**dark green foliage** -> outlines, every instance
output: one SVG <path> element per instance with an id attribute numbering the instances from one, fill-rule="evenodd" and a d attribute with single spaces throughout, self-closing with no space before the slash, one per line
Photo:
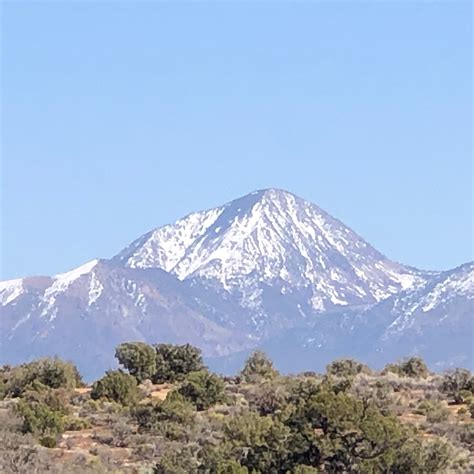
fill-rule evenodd
<path id="1" fill-rule="evenodd" d="M 459 396 L 469 404 L 472 399 L 472 375 L 466 371 L 453 371 L 446 375 L 440 385 L 437 375 L 420 381 L 425 371 L 415 358 L 393 366 L 398 374 L 412 379 L 368 373 L 367 367 L 353 360 L 340 360 L 330 364 L 326 375 L 279 376 L 268 358 L 259 352 L 249 358 L 240 378 L 230 378 L 226 381 L 202 368 L 200 353 L 190 346 L 163 345 L 158 349 L 162 379 L 174 379 L 173 386 L 154 387 L 148 382 L 138 389 L 138 382 L 152 373 L 149 346 L 131 342 L 117 347 L 118 357 L 130 372 L 110 371 L 93 385 L 91 392 L 71 390 L 72 386 L 56 375 L 62 371 L 46 370 L 34 363 L 16 368 L 0 368 L 0 382 L 6 387 L 18 387 L 19 399 L 0 401 L 0 472 L 15 472 L 15 466 L 31 459 L 36 463 L 18 472 L 114 472 L 118 466 L 126 472 L 142 469 L 165 474 L 251 474 L 277 473 L 313 474 L 317 472 L 386 474 L 468 472 L 469 459 L 466 447 L 472 444 L 472 427 L 469 423 L 467 409 L 448 411 L 444 395 L 435 390 L 439 388 L 451 398 Z M 83 465 L 74 470 L 62 464 L 58 455 L 65 448 L 70 449 L 83 435 L 64 436 L 57 450 L 51 452 L 37 446 L 56 448 L 63 430 L 81 430 L 90 427 L 95 446 L 90 452 L 90 471 Z M 59 465 L 57 470 L 46 469 L 47 464 L 37 464 L 34 449 Z M 405 415 L 422 412 L 428 419 L 413 427 Z M 15 422 L 8 434 L 4 427 L 10 418 Z M 166 400 L 159 400 L 160 393 L 169 390 Z M 140 394 L 146 390 L 149 395 L 138 403 Z M 133 459 L 133 467 L 126 466 L 125 459 Z M 69 388 L 52 388 L 47 385 L 65 385 Z M 32 366 L 35 377 L 30 377 L 28 371 Z M 201 370 L 188 372 L 196 364 Z"/>
<path id="2" fill-rule="evenodd" d="M 60 412 L 52 410 L 50 407 L 43 403 L 25 401 L 21 399 L 15 408 L 17 413 L 22 421 L 22 426 L 21 428 L 23 433 L 31 433 L 35 435 L 48 436 L 56 437 L 64 432 L 64 427 L 63 416 Z"/>
<path id="3" fill-rule="evenodd" d="M 173 448 L 165 451 L 161 456 L 153 471 L 153 474 L 198 474 L 198 464 L 194 450 L 190 447 L 182 447 L 181 449 Z"/>
<path id="4" fill-rule="evenodd" d="M 394 473 L 420 473 L 427 474 L 444 472 L 449 463 L 449 458 L 452 454 L 452 450 L 448 444 L 439 440 L 432 440 L 423 445 L 418 439 L 410 438 L 398 449 L 394 458 L 389 472 Z"/>
<path id="5" fill-rule="evenodd" d="M 474 393 L 474 378 L 471 372 L 466 369 L 456 369 L 446 373 L 441 384 L 440 390 L 448 395 L 452 399 L 454 403 L 458 404 L 462 403 Z"/>
<path id="6" fill-rule="evenodd" d="M 134 410 L 133 415 L 138 424 L 140 432 L 159 434 L 173 440 L 178 440 L 184 438 L 186 427 L 190 425 L 194 419 L 194 407 L 180 395 L 175 392 L 171 392 L 166 399 L 162 402 L 152 405 L 139 406 Z"/>
<path id="7" fill-rule="evenodd" d="M 246 382 L 251 383 L 272 379 L 278 375 L 277 370 L 273 368 L 273 363 L 263 351 L 254 351 L 247 360 L 241 374 L 242 379 Z"/>
<path id="8" fill-rule="evenodd" d="M 360 373 L 369 373 L 370 369 L 365 365 L 353 359 L 340 359 L 332 362 L 328 365 L 326 370 L 328 375 L 339 377 L 353 377 Z"/>
<path id="9" fill-rule="evenodd" d="M 217 471 L 217 466 L 221 467 L 221 473 L 225 462 L 231 459 L 235 460 L 231 472 L 247 472 L 237 469 L 238 465 L 247 468 L 249 472 L 269 473 L 274 472 L 284 472 L 288 456 L 288 441 L 290 434 L 290 429 L 280 422 L 269 416 L 263 417 L 251 412 L 238 417 L 231 418 L 224 428 L 225 441 L 218 446 L 205 450 L 202 454 L 202 460 L 205 466 L 209 468 L 211 472 Z"/>
<path id="10" fill-rule="evenodd" d="M 191 402 L 196 408 L 199 411 L 205 410 L 211 406 L 224 400 L 224 382 L 217 376 L 205 370 L 202 370 L 197 372 L 193 372 L 188 375 L 178 390 L 178 393 Z"/>
<path id="11" fill-rule="evenodd" d="M 43 436 L 39 439 L 39 443 L 44 447 L 51 448 L 55 448 L 57 445 L 57 439 L 53 436 Z"/>
<path id="12" fill-rule="evenodd" d="M 142 342 L 132 342 L 130 343 L 124 343 L 119 345 L 116 350 L 115 357 L 118 359 L 119 363 L 125 367 L 131 375 L 135 377 L 139 383 L 147 379 L 151 379 L 156 374 L 156 350 L 151 346 Z"/>
<path id="13" fill-rule="evenodd" d="M 330 390 L 323 384 L 298 400 L 294 411 L 288 421 L 297 442 L 293 442 L 292 454 L 294 459 L 296 450 L 301 446 L 297 458 L 309 465 L 322 465 L 327 472 L 353 471 L 365 465 L 364 472 L 382 472 L 390 466 L 396 451 L 408 437 L 396 418 L 384 415 L 374 406 L 342 392 L 336 393 Z M 320 432 L 319 438 L 314 435 L 315 430 Z"/>
<path id="14" fill-rule="evenodd" d="M 50 408 L 50 409 L 63 415 L 68 415 L 70 412 L 70 398 L 71 392 L 65 389 L 51 389 L 43 386 L 42 390 L 30 390 L 23 393 L 22 400 L 32 403 L 42 404 Z"/>
<path id="15" fill-rule="evenodd" d="M 156 355 L 156 371 L 152 379 L 154 383 L 158 383 L 182 381 L 188 373 L 204 370 L 204 366 L 200 349 L 188 344 L 183 345 L 161 344 L 155 345 Z"/>
<path id="16" fill-rule="evenodd" d="M 90 395 L 93 400 L 102 399 L 106 399 L 110 401 L 114 401 L 122 405 L 127 406 L 134 405 L 139 400 L 140 392 L 138 388 L 136 379 L 132 376 L 119 371 L 108 371 L 104 377 L 93 384 Z"/>
<path id="17" fill-rule="evenodd" d="M 417 357 L 410 357 L 397 364 L 390 364 L 385 367 L 383 373 L 391 372 L 395 373 L 400 376 L 416 378 L 425 378 L 429 375 L 429 371 L 425 363 L 421 358 Z"/>
<path id="18" fill-rule="evenodd" d="M 30 363 L 21 365 L 1 374 L 3 380 L 5 395 L 15 397 L 21 396 L 27 390 L 39 390 L 43 387 L 72 389 L 83 385 L 79 372 L 73 363 L 63 361 L 57 358 L 43 358 Z"/>

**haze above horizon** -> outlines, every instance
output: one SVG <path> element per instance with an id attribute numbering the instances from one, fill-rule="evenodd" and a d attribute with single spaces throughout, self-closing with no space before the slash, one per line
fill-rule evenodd
<path id="1" fill-rule="evenodd" d="M 2 4 L 2 227 L 0 279 L 63 272 L 95 258 L 109 258 L 146 231 L 177 220 L 190 212 L 211 208 L 261 188 L 282 188 L 316 204 L 351 228 L 389 258 L 424 269 L 448 269 L 473 259 L 472 128 L 472 4 L 466 3 L 253 4 L 243 3 L 6 3 Z"/>

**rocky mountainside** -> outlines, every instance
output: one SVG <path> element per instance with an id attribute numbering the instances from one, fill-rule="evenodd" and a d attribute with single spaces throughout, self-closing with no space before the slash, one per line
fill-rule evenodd
<path id="1" fill-rule="evenodd" d="M 75 360 L 86 375 L 93 376 L 113 364 L 110 355 L 114 346 L 124 340 L 187 342 L 200 346 L 208 357 L 219 358 L 246 353 L 249 349 L 289 337 L 294 342 L 296 351 L 304 350 L 317 340 L 336 338 L 357 321 L 368 321 L 364 330 L 366 335 L 376 339 L 360 338 L 371 343 L 379 340 L 395 341 L 403 333 L 419 334 L 432 329 L 442 337 L 444 325 L 435 322 L 445 317 L 456 326 L 471 323 L 472 268 L 466 265 L 467 283 L 458 283 L 458 268 L 452 274 L 420 271 L 389 260 L 350 229 L 315 205 L 284 191 L 271 189 L 258 191 L 211 210 L 193 213 L 174 223 L 154 230 L 141 237 L 110 260 L 94 260 L 72 271 L 52 277 L 32 277 L 0 283 L 0 362 L 17 362 L 44 354 L 57 354 Z M 354 340 L 344 347 L 350 352 L 358 344 Z M 325 351 L 330 351 L 331 344 L 321 344 Z"/>
<path id="2" fill-rule="evenodd" d="M 304 328 L 294 328 L 283 332 L 263 343 L 263 347 L 280 367 L 288 371 L 321 370 L 334 358 L 355 357 L 379 368 L 392 361 L 412 355 L 420 355 L 435 369 L 442 370 L 452 367 L 466 367 L 474 370 L 473 350 L 474 330 L 474 262 L 470 262 L 452 270 L 440 273 L 419 287 L 403 291 L 363 310 L 350 308 L 344 311 L 323 313 L 310 325 Z M 241 365 L 248 353 L 243 352 L 230 358 L 217 358 L 213 363 L 222 370 L 233 371 Z"/>
<path id="3" fill-rule="evenodd" d="M 270 189 L 256 192 L 211 210 L 191 214 L 175 223 L 154 230 L 140 238 L 119 254 L 115 260 L 130 268 L 160 268 L 177 276 L 180 280 L 189 281 L 201 286 L 209 287 L 238 301 L 239 306 L 252 313 L 253 331 L 262 332 L 280 325 L 271 318 L 272 314 L 284 311 L 289 317 L 291 326 L 295 319 L 309 317 L 313 314 L 340 307 L 372 304 L 400 291 L 425 282 L 427 274 L 391 261 L 376 250 L 350 229 L 315 205 L 284 191 Z"/>

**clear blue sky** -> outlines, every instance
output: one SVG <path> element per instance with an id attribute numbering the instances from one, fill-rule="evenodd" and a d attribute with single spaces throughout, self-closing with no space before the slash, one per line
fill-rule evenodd
<path id="1" fill-rule="evenodd" d="M 2 21 L 2 243 L 1 278 L 62 272 L 95 257 L 109 257 L 147 230 L 173 221 L 189 212 L 217 205 L 259 188 L 274 187 L 284 188 L 316 203 L 347 224 L 389 257 L 421 268 L 446 269 L 472 259 L 473 213 L 472 124 L 472 8 L 470 2 L 276 3 L 187 3 L 4 2 Z"/>

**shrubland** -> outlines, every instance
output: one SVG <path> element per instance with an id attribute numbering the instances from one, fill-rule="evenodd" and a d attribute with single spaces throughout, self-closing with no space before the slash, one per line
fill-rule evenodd
<path id="1" fill-rule="evenodd" d="M 251 354 L 240 373 L 233 377 L 222 377 L 209 371 L 204 364 L 199 349 L 188 345 L 157 344 L 153 346 L 140 342 L 129 342 L 117 347 L 116 356 L 122 368 L 107 373 L 89 387 L 85 385 L 74 365 L 56 358 L 45 358 L 15 367 L 5 366 L 0 369 L 0 472 L 86 472 L 189 474 L 194 473 L 238 474 L 249 473 L 453 473 L 471 472 L 474 468 L 474 378 L 466 369 L 455 369 L 441 375 L 431 373 L 423 360 L 415 357 L 391 364 L 379 373 L 352 359 L 337 360 L 329 364 L 325 373 L 280 374 L 266 355 L 259 351 Z"/>

